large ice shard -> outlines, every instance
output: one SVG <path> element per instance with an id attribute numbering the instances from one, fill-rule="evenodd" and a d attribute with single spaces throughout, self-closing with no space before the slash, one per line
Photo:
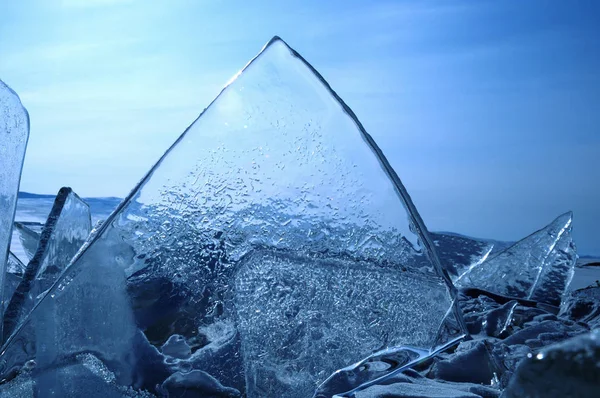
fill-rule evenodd
<path id="1" fill-rule="evenodd" d="M 4 291 L 6 267 L 16 206 L 21 174 L 29 133 L 29 119 L 27 111 L 22 105 L 17 94 L 0 80 L 0 299 L 4 300 L 5 296 Z M 0 310 L 4 307 L 3 301 Z M 0 321 L 0 333 L 2 327 Z"/>
<path id="2" fill-rule="evenodd" d="M 40 237 L 36 252 L 27 266 L 22 278 L 7 307 L 4 320 L 4 341 L 11 334 L 14 329 L 33 307 L 37 302 L 40 294 L 51 287 L 86 240 L 91 230 L 91 217 L 88 205 L 84 202 L 69 188 L 61 188 L 56 196 L 54 204 Z"/>
<path id="3" fill-rule="evenodd" d="M 416 345 L 428 353 L 460 339 L 466 332 L 454 300 L 456 292 L 440 263 L 425 226 L 399 178 L 354 114 L 306 61 L 279 38 L 274 38 L 220 94 L 182 135 L 80 251 L 67 270 L 3 348 L 1 373 L 6 376 L 33 355 L 25 350 L 24 331 L 36 324 L 55 326 L 38 336 L 37 367 L 48 367 L 86 351 L 102 359 L 122 383 L 144 383 L 133 357 L 136 327 L 143 331 L 146 338 L 166 355 L 180 344 L 176 357 L 187 364 L 186 373 L 198 375 L 227 391 L 239 391 L 249 398 L 268 396 L 307 397 L 337 369 L 344 368 L 329 394 L 343 393 L 397 370 L 385 357 L 400 358 L 403 344 Z M 381 360 L 376 367 L 362 366 L 374 355 Z"/>
<path id="4" fill-rule="evenodd" d="M 560 305 L 561 299 L 568 286 L 573 275 L 577 256 L 575 247 L 571 235 L 572 213 L 568 212 L 555 219 L 551 224 L 516 243 L 512 246 L 472 268 L 459 279 L 455 281 L 456 286 L 462 288 L 475 288 L 510 297 L 527 299 L 556 306 Z"/>

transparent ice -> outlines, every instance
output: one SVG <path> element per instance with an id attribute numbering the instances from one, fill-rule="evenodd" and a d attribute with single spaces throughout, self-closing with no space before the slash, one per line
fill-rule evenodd
<path id="1" fill-rule="evenodd" d="M 15 222 L 14 225 L 15 230 L 18 235 L 21 246 L 28 260 L 31 260 L 34 256 L 37 250 L 38 245 L 40 238 L 40 232 L 37 232 L 28 225 L 24 223 L 20 222 Z"/>
<path id="2" fill-rule="evenodd" d="M 572 220 L 572 213 L 568 212 L 560 216 L 547 226 L 516 243 L 512 246 L 472 268 L 461 278 L 455 282 L 456 286 L 462 288 L 475 288 L 510 297 L 523 298 L 556 306 L 560 305 L 561 299 L 568 286 L 573 275 L 577 256 L 576 250 L 571 236 Z"/>
<path id="3" fill-rule="evenodd" d="M 88 237 L 91 229 L 91 217 L 88 205 L 79 198 L 71 188 L 60 188 L 41 234 L 35 254 L 27 266 L 22 278 L 7 307 L 4 319 L 4 341 L 8 338 L 14 329 L 31 310 L 38 301 L 40 294 L 49 289 L 61 274 Z"/>
<path id="4" fill-rule="evenodd" d="M 329 395 L 343 393 L 400 368 L 392 367 L 372 372 L 357 363 L 384 352 L 396 358 L 403 344 L 414 344 L 429 352 L 461 338 L 465 330 L 454 300 L 455 290 L 440 263 L 426 228 L 398 177 L 355 116 L 314 69 L 277 37 L 233 80 L 185 132 L 80 251 L 70 266 L 3 348 L 2 375 L 11 374 L 35 354 L 39 369 L 56 366 L 82 353 L 93 353 L 108 366 L 119 384 L 141 386 L 146 383 L 134 355 L 138 328 L 156 349 L 175 338 L 190 347 L 194 372 L 230 391 L 240 391 L 252 398 L 285 392 L 285 397 L 306 397 L 336 369 L 344 368 Z M 56 379 L 37 381 L 52 391 L 60 391 L 64 382 Z M 37 349 L 27 352 L 27 335 L 35 328 Z M 310 322 L 321 322 L 323 336 Z"/>
<path id="5" fill-rule="evenodd" d="M 8 304 L 13 294 L 21 280 L 25 271 L 25 265 L 10 251 L 7 263 L 7 267 L 5 276 L 4 289 L 5 298 L 3 311 L 5 311 Z"/>
<path id="6" fill-rule="evenodd" d="M 14 218 L 16 208 L 17 196 L 25 152 L 29 134 L 29 116 L 16 93 L 0 80 L 0 299 L 5 300 L 4 291 L 6 268 Z M 4 308 L 5 304 L 3 300 L 0 310 Z M 0 321 L 0 333 L 2 327 Z"/>
<path id="7" fill-rule="evenodd" d="M 18 259 L 18 257 L 11 252 L 9 252 L 9 254 L 6 272 L 22 276 L 25 271 L 26 266 Z"/>
<path id="8" fill-rule="evenodd" d="M 411 270 L 400 272 L 392 268 L 384 268 L 367 261 L 350 261 L 340 258 L 321 259 L 270 250 L 255 250 L 240 262 L 234 279 L 235 297 L 233 305 L 237 315 L 247 387 L 255 397 L 298 396 L 310 397 L 315 388 L 315 383 L 325 379 L 336 370 L 386 348 L 407 345 L 429 348 L 440 331 L 441 322 L 453 304 L 443 281 Z"/>

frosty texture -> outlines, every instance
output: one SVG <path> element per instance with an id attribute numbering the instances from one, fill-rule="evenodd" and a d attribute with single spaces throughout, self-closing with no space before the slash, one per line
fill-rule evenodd
<path id="1" fill-rule="evenodd" d="M 57 195 L 52 209 L 41 235 L 35 254 L 29 263 L 21 280 L 6 310 L 4 322 L 5 340 L 16 326 L 33 307 L 38 301 L 37 297 L 53 284 L 88 237 L 91 229 L 91 218 L 89 208 L 70 188 L 61 188 Z"/>
<path id="2" fill-rule="evenodd" d="M 81 354 L 76 356 L 70 362 L 45 370 L 41 373 L 25 372 L 9 382 L 0 386 L 0 396 L 14 398 L 28 398 L 53 396 L 61 397 L 110 398 L 155 398 L 155 395 L 142 391 L 138 391 L 130 387 L 119 386 L 115 381 L 115 375 L 108 370 L 101 360 L 90 354 Z M 59 382 L 54 389 L 41 391 L 40 380 L 53 380 Z"/>
<path id="3" fill-rule="evenodd" d="M 23 249 L 23 251 L 29 260 L 33 258 L 37 250 L 38 245 L 40 238 L 40 234 L 32 229 L 27 225 L 23 223 L 19 222 L 15 222 L 14 227 L 19 237 L 19 240 Z"/>
<path id="4" fill-rule="evenodd" d="M 53 287 L 15 337 L 8 342 L 3 373 L 9 372 L 30 355 L 21 348 L 31 325 L 49 332 L 38 332 L 37 366 L 46 367 L 84 351 L 101 357 L 120 382 L 129 383 L 139 364 L 132 358 L 137 327 L 153 345 L 171 351 L 175 340 L 189 359 L 200 378 L 256 398 L 269 383 L 292 397 L 304 397 L 338 367 L 352 365 L 370 354 L 410 341 L 428 351 L 464 336 L 460 315 L 451 300 L 454 293 L 421 219 L 395 172 L 353 114 L 314 69 L 277 37 L 262 51 L 191 125 L 78 254 L 58 284 Z M 300 322 L 321 322 L 323 337 L 310 324 L 293 326 L 290 316 Z M 271 287 L 261 296 L 252 291 L 268 287 L 270 280 L 279 284 L 281 292 Z M 356 387 L 349 378 L 340 393 Z M 272 369 L 273 364 L 285 364 L 285 369 Z M 146 382 L 137 372 L 137 383 Z M 290 374 L 294 380 L 280 380 Z M 264 307 L 262 317 L 255 312 Z"/>
<path id="5" fill-rule="evenodd" d="M 568 212 L 560 216 L 547 226 L 520 241 L 477 266 L 473 268 L 460 279 L 455 282 L 458 287 L 464 287 L 475 288 L 510 297 L 523 298 L 558 306 L 565 291 L 573 275 L 575 265 L 577 258 L 576 250 L 571 235 L 572 213 Z"/>
<path id="6" fill-rule="evenodd" d="M 6 264 L 12 233 L 13 222 L 16 208 L 17 196 L 25 152 L 29 134 L 29 120 L 28 113 L 22 105 L 17 94 L 0 80 L 0 299 L 5 297 L 4 291 Z M 2 326 L 2 322 L 0 322 L 0 333 Z"/>
<path id="7" fill-rule="evenodd" d="M 256 250 L 241 262 L 235 277 L 235 303 L 248 390 L 252 392 L 248 397 L 311 396 L 316 384 L 324 380 L 337 369 L 358 361 L 386 347 L 396 347 L 405 344 L 423 347 L 432 347 L 432 337 L 437 335 L 441 323 L 452 304 L 452 300 L 443 281 L 410 271 L 398 272 L 392 268 L 382 268 L 369 262 L 348 261 L 341 259 L 319 259 L 296 256 L 290 253 Z"/>

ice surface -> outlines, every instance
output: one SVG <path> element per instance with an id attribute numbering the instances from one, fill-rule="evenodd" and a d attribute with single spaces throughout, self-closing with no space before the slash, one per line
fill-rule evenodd
<path id="1" fill-rule="evenodd" d="M 81 352 L 92 352 L 104 361 L 120 382 L 130 383 L 137 366 L 131 357 L 136 326 L 142 329 L 150 342 L 160 348 L 174 335 L 181 336 L 194 353 L 191 362 L 222 386 L 254 397 L 261 396 L 260 388 L 287 388 L 287 397 L 304 397 L 338 367 L 350 366 L 370 355 L 411 341 L 427 351 L 450 343 L 465 335 L 462 318 L 452 300 L 454 290 L 436 254 L 425 226 L 395 172 L 351 111 L 307 62 L 276 37 L 223 91 L 179 139 L 102 226 L 95 237 L 81 250 L 57 285 L 52 288 L 21 329 L 27 330 L 37 323 L 37 347 L 37 362 L 42 368 Z M 24 348 L 27 333 L 23 330 L 5 345 L 3 375 L 14 370 L 30 355 Z M 323 324 L 323 337 L 310 325 L 293 327 L 290 318 Z M 281 285 L 280 293 L 271 288 L 261 297 L 250 290 L 266 286 L 271 279 Z M 391 321 L 406 320 L 410 315 L 427 323 L 411 321 L 401 326 Z M 357 387 L 350 378 L 339 393 Z M 263 362 L 258 344 L 263 343 L 267 354 Z M 286 363 L 285 369 L 271 369 L 273 363 Z M 296 340 L 301 339 L 308 352 L 301 352 Z M 278 333 L 257 333 L 257 327 Z M 263 308 L 266 315 L 258 316 L 255 310 Z M 350 347 L 362 347 L 358 352 L 350 353 Z M 385 369 L 373 373 L 383 378 Z M 286 287 L 286 275 L 294 279 Z M 284 303 L 272 300 L 276 297 L 288 300 Z M 275 274 L 263 273 L 261 266 Z M 376 306 L 367 310 L 366 302 Z"/>
<path id="2" fill-rule="evenodd" d="M 29 260 L 33 258 L 37 250 L 38 245 L 40 238 L 40 234 L 32 229 L 27 225 L 21 222 L 15 222 L 14 227 L 19 237 L 20 242 L 24 252 Z"/>
<path id="3" fill-rule="evenodd" d="M 4 300 L 5 296 L 4 291 L 6 267 L 17 200 L 17 196 L 25 152 L 29 134 L 29 120 L 28 113 L 22 105 L 17 94 L 0 80 L 0 299 Z M 2 322 L 0 322 L 0 333 L 2 326 Z M 4 308 L 4 301 L 0 310 Z"/>
<path id="4" fill-rule="evenodd" d="M 4 322 L 4 341 L 9 336 L 17 325 L 22 320 L 38 301 L 37 297 L 51 286 L 57 279 L 86 240 L 91 230 L 91 218 L 88 205 L 84 202 L 69 188 L 61 188 L 57 195 L 52 209 L 42 232 L 35 254 L 29 263 L 21 280 L 6 310 Z"/>
<path id="5" fill-rule="evenodd" d="M 455 281 L 456 286 L 462 288 L 475 288 L 510 297 L 522 298 L 558 306 L 572 278 L 577 257 L 576 250 L 571 235 L 572 213 L 568 212 L 555 219 L 551 224 L 516 243 L 512 246 L 472 268 L 459 279 Z"/>
<path id="6" fill-rule="evenodd" d="M 44 377 L 54 369 L 64 366 L 81 354 L 87 353 L 94 354 L 110 365 L 110 369 L 115 375 L 116 383 L 123 386 L 135 386 L 134 374 L 136 370 L 135 353 L 139 351 L 135 344 L 135 339 L 137 331 L 126 292 L 126 281 L 121 269 L 114 267 L 102 267 L 107 252 L 119 255 L 115 246 L 113 237 L 107 241 L 103 239 L 98 239 L 93 249 L 87 250 L 86 254 L 93 265 L 82 269 L 78 263 L 72 263 L 24 321 L 18 324 L 17 328 L 4 345 L 0 359 L 2 378 L 9 378 L 30 362 L 35 363 L 36 373 L 35 385 L 37 390 L 43 393 L 50 391 L 60 391 L 69 376 L 65 373 L 57 373 L 51 377 Z"/>
<path id="7" fill-rule="evenodd" d="M 431 347 L 441 324 L 452 304 L 452 300 L 443 281 L 410 271 L 400 272 L 392 268 L 383 268 L 370 262 L 349 261 L 341 259 L 319 259 L 279 252 L 255 250 L 240 262 L 234 279 L 235 291 L 234 305 L 237 315 L 248 390 L 256 397 L 296 396 L 309 397 L 315 389 L 315 384 L 324 380 L 336 370 L 358 361 L 384 348 L 408 345 L 419 347 Z"/>

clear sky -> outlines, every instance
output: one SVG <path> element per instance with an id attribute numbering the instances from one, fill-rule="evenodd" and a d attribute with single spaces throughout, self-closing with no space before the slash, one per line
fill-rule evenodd
<path id="1" fill-rule="evenodd" d="M 539 228 L 567 209 L 575 211 L 574 235 L 581 254 L 600 254 L 600 8 L 600 2 L 589 1 L 311 1 L 238 1 L 0 0 L 0 78 L 18 92 L 31 117 L 31 134 L 20 189 L 38 193 L 54 193 L 65 184 L 83 196 L 124 196 L 232 77 L 274 35 L 279 35 L 314 65 L 355 112 L 397 170 L 429 228 L 499 239 L 518 239 Z"/>

